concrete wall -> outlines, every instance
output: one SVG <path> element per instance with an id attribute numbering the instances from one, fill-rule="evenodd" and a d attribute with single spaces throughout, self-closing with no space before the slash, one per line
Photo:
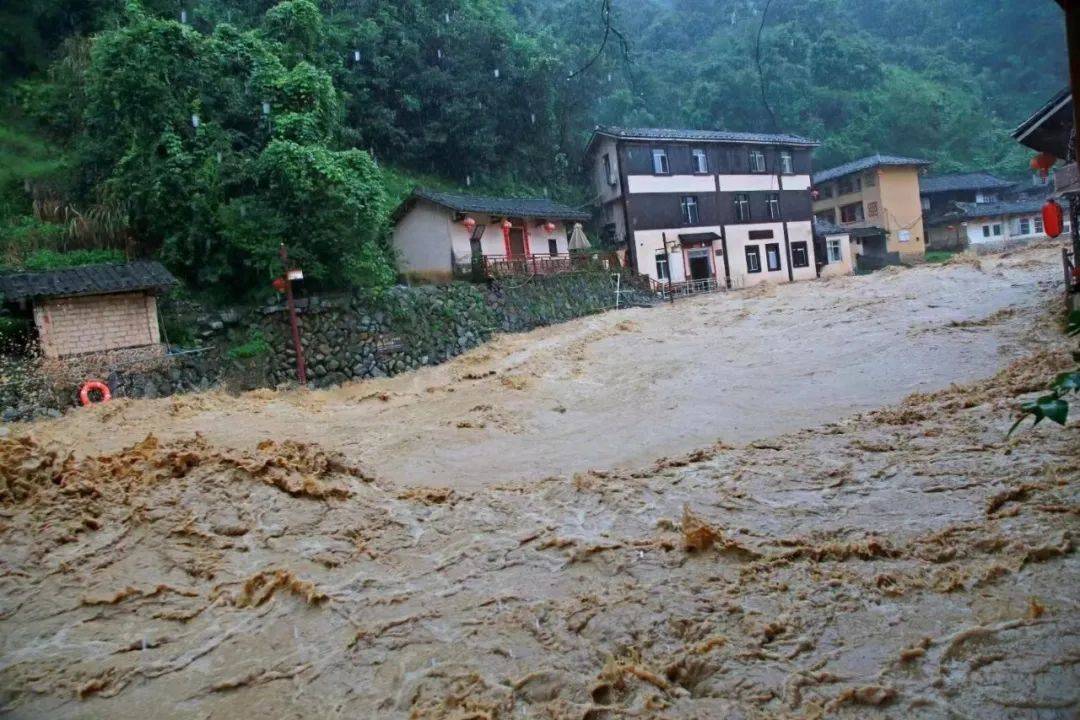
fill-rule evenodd
<path id="1" fill-rule="evenodd" d="M 615 141 L 610 138 L 604 137 L 599 139 L 593 152 L 592 178 L 591 179 L 593 186 L 597 191 L 599 202 L 602 204 L 618 198 L 622 193 L 619 160 Z M 610 184 L 605 172 L 603 158 L 605 154 L 610 158 L 612 173 L 615 179 L 615 185 Z"/>
<path id="2" fill-rule="evenodd" d="M 784 239 L 783 223 L 757 223 L 741 225 L 727 226 L 727 246 L 732 288 L 744 288 L 767 282 L 788 282 L 788 260 Z M 811 222 L 788 223 L 789 239 L 793 242 L 806 241 L 809 265 L 805 268 L 792 268 L 796 280 L 816 278 Z M 757 247 L 759 252 L 761 271 L 754 273 L 748 271 L 746 257 L 746 247 Z M 769 271 L 765 245 L 775 244 L 779 246 L 780 260 L 779 270 Z M 749 239 L 750 231 L 770 231 L 774 234 L 771 239 Z"/>
<path id="3" fill-rule="evenodd" d="M 398 270 L 411 281 L 444 282 L 452 279 L 453 263 L 467 264 L 472 256 L 470 238 L 472 233 L 460 222 L 454 222 L 455 213 L 449 209 L 419 198 L 413 208 L 401 218 L 394 228 L 393 241 L 397 256 Z M 515 227 L 524 227 L 527 231 L 530 254 L 545 255 L 549 253 L 549 239 L 555 239 L 558 254 L 568 253 L 568 228 L 566 223 L 553 221 L 556 227 L 552 234 L 544 230 L 542 218 L 510 218 Z M 471 217 L 484 228 L 480 238 L 482 253 L 488 257 L 506 255 L 503 232 L 501 226 L 502 219 L 478 213 L 469 213 Z"/>
<path id="4" fill-rule="evenodd" d="M 815 215 L 823 211 L 833 211 L 832 222 L 847 228 L 875 226 L 887 230 L 887 251 L 900 253 L 903 259 L 920 259 L 925 255 L 926 237 L 922 221 L 922 210 L 919 189 L 919 172 L 917 167 L 882 166 L 859 174 L 861 190 L 832 197 L 823 197 L 812 204 Z M 863 207 L 864 220 L 851 223 L 841 223 L 840 207 L 860 202 Z M 838 190 L 840 181 L 833 180 L 822 184 Z"/>
<path id="5" fill-rule="evenodd" d="M 850 236 L 846 234 L 838 234 L 825 236 L 826 246 L 826 252 L 828 252 L 827 246 L 830 241 L 835 240 L 840 243 L 841 259 L 839 263 L 830 262 L 822 267 L 821 272 L 821 277 L 825 278 L 843 275 L 851 275 L 854 271 L 854 260 L 850 240 Z"/>
<path id="6" fill-rule="evenodd" d="M 156 299 L 144 293 L 125 293 L 42 300 L 34 305 L 34 317 L 43 354 L 48 358 L 160 344 Z"/>
<path id="7" fill-rule="evenodd" d="M 879 225 L 889 231 L 887 238 L 887 251 L 892 252 L 899 252 L 902 259 L 920 259 L 924 257 L 926 247 L 919 187 L 919 170 L 914 167 L 881 167 L 878 174 L 882 207 L 886 209 L 884 223 Z M 904 241 L 905 233 L 908 239 Z"/>
<path id="8" fill-rule="evenodd" d="M 450 213 L 443 208 L 424 200 L 418 200 L 412 209 L 402 217 L 394 227 L 393 242 L 396 254 L 398 271 L 411 280 L 426 280 L 431 281 L 448 280 L 453 276 L 449 238 Z"/>

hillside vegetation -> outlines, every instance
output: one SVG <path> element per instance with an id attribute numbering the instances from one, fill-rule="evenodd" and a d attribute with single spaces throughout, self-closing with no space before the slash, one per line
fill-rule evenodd
<path id="1" fill-rule="evenodd" d="M 1025 156 L 1007 131 L 1065 83 L 1062 20 L 1054 3 L 997 0 L 973 6 L 962 0 L 614 0 L 356 0 L 352 1 L 166 0 L 14 0 L 0 9 L 0 72 L 4 79 L 0 140 L 0 260 L 10 267 L 22 266 L 34 252 L 105 249 L 160 258 L 191 287 L 234 299 L 264 287 L 277 271 L 276 247 L 286 241 L 315 287 L 382 286 L 394 280 L 387 213 L 416 181 L 451 189 L 551 196 L 581 207 L 591 199 L 581 171 L 581 155 L 590 130 L 598 123 L 792 131 L 820 139 L 817 167 L 875 151 L 925 156 L 941 171 L 983 167 L 1016 177 L 1025 171 Z"/>

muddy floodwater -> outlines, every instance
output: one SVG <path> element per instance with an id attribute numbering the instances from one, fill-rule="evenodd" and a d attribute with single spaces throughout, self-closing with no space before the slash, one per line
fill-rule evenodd
<path id="1" fill-rule="evenodd" d="M 114 403 L 9 432 L 0 442 L 0 715 L 21 718 L 561 718 L 1076 718 L 1080 707 L 1080 573 L 1073 548 L 1080 525 L 1080 425 L 1042 425 L 1005 438 L 1017 407 L 1073 361 L 1057 322 L 1060 251 L 1045 247 L 998 258 L 704 298 L 673 307 L 611 313 L 491 343 L 440 368 L 318 393 L 270 392 Z"/>

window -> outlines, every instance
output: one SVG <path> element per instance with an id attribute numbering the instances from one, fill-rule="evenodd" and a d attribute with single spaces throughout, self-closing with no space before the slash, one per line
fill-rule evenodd
<path id="1" fill-rule="evenodd" d="M 982 225 L 982 233 L 984 238 L 987 238 L 991 237 L 991 225 Z"/>
<path id="2" fill-rule="evenodd" d="M 1022 218 L 1018 220 L 1017 234 L 1022 235 L 1027 235 L 1031 234 L 1031 222 L 1029 218 Z"/>
<path id="3" fill-rule="evenodd" d="M 666 253 L 661 252 L 655 254 L 656 275 L 659 280 L 665 280 L 669 279 L 669 270 L 668 257 Z"/>
<path id="4" fill-rule="evenodd" d="M 1043 221 L 1041 216 L 1035 216 L 1033 219 L 1034 230 L 1036 234 L 1042 234 L 1044 231 Z"/>
<path id="5" fill-rule="evenodd" d="M 864 219 L 863 208 L 862 203 L 853 203 L 841 207 L 841 223 L 851 223 L 861 221 Z"/>
<path id="6" fill-rule="evenodd" d="M 931 202 L 929 196 L 923 196 L 921 199 L 921 206 L 924 211 L 927 211 L 931 209 Z"/>
<path id="7" fill-rule="evenodd" d="M 839 180 L 839 194 L 842 195 L 857 192 L 861 189 L 861 183 L 859 178 L 854 176 L 849 176 Z"/>
<path id="8" fill-rule="evenodd" d="M 669 166 L 667 153 L 665 149 L 652 149 L 653 167 L 653 173 L 660 175 L 669 174 Z"/>
<path id="9" fill-rule="evenodd" d="M 780 165 L 780 170 L 782 174 L 794 174 L 792 153 L 787 150 L 782 150 L 779 155 Z"/>
<path id="10" fill-rule="evenodd" d="M 870 217 L 876 217 L 878 214 L 878 203 L 875 201 L 871 201 L 867 203 L 867 212 Z"/>
<path id="11" fill-rule="evenodd" d="M 705 174 L 709 172 L 706 152 L 702 149 L 693 149 L 692 154 L 693 164 L 695 173 L 700 174 Z"/>
<path id="12" fill-rule="evenodd" d="M 833 183 L 828 183 L 821 186 L 819 190 L 820 194 L 822 198 L 833 198 L 835 188 Z"/>
<path id="13" fill-rule="evenodd" d="M 684 225 L 698 225 L 699 219 L 698 198 L 695 196 L 683 196 L 681 200 L 681 205 L 682 221 Z"/>
<path id="14" fill-rule="evenodd" d="M 745 251 L 747 271 L 749 273 L 757 273 L 761 272 L 761 268 L 759 251 L 759 247 L 755 245 L 750 246 L 746 246 Z"/>
<path id="15" fill-rule="evenodd" d="M 808 248 L 806 242 L 801 241 L 791 243 L 792 267 L 800 268 L 809 266 Z"/>
<path id="16" fill-rule="evenodd" d="M 999 223 L 995 223 L 993 226 L 993 236 L 1000 236 L 1002 233 L 1002 225 Z"/>
<path id="17" fill-rule="evenodd" d="M 780 251 L 780 247 L 778 243 L 771 243 L 765 245 L 766 258 L 769 271 L 779 271 L 781 268 Z"/>
<path id="18" fill-rule="evenodd" d="M 870 172 L 865 175 L 864 185 L 867 187 L 874 187 L 877 185 L 875 172 Z"/>
<path id="19" fill-rule="evenodd" d="M 618 183 L 614 173 L 614 169 L 609 155 L 605 154 L 603 157 L 604 169 L 605 176 L 609 185 L 614 186 Z"/>
<path id="20" fill-rule="evenodd" d="M 780 197 L 778 193 L 770 193 L 767 201 L 768 217 L 775 220 L 780 218 Z"/>
<path id="21" fill-rule="evenodd" d="M 749 155 L 750 167 L 750 172 L 761 173 L 766 172 L 765 156 L 761 150 L 751 150 Z"/>
<path id="22" fill-rule="evenodd" d="M 734 196 L 734 200 L 736 215 L 736 219 L 739 221 L 746 221 L 751 219 L 750 212 L 749 196 L 745 193 L 736 193 Z"/>
<path id="23" fill-rule="evenodd" d="M 751 240 L 761 240 L 772 239 L 774 238 L 774 234 L 773 230 L 750 230 L 747 237 Z"/>
<path id="24" fill-rule="evenodd" d="M 831 238 L 827 240 L 827 251 L 829 263 L 838 263 L 842 262 L 841 240 L 837 238 Z"/>
<path id="25" fill-rule="evenodd" d="M 816 213 L 815 216 L 819 221 L 830 223 L 835 223 L 835 208 L 830 208 Z"/>
<path id="26" fill-rule="evenodd" d="M 549 255 L 554 256 L 558 255 L 558 244 L 556 239 L 552 238 L 548 239 L 548 243 Z"/>

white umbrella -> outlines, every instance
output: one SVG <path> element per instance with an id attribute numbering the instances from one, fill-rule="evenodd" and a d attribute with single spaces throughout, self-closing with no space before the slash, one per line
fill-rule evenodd
<path id="1" fill-rule="evenodd" d="M 570 251 L 581 251 L 590 249 L 591 245 L 582 227 L 581 223 L 575 223 L 568 243 L 568 247 Z"/>

